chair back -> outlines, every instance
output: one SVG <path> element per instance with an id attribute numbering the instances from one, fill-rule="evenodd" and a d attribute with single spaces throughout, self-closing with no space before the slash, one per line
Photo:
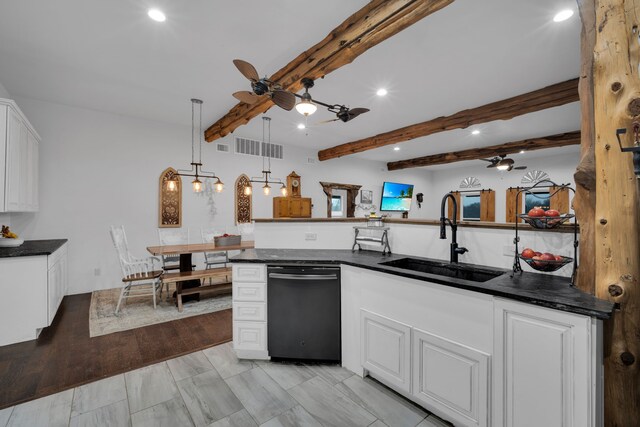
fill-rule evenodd
<path id="1" fill-rule="evenodd" d="M 127 277 L 126 268 L 126 264 L 131 261 L 132 257 L 130 254 L 128 247 L 128 244 L 125 231 L 123 225 L 117 226 L 113 226 L 113 224 L 110 228 L 110 234 L 115 248 L 117 252 L 122 271 L 124 276 Z"/>
<path id="2" fill-rule="evenodd" d="M 224 264 L 225 267 L 228 262 L 228 255 L 226 251 L 219 252 L 204 252 L 205 262 L 208 267 L 215 264 Z M 216 228 L 201 228 L 201 234 L 203 243 L 213 243 L 216 236 L 221 236 L 226 232 L 222 229 Z"/>
<path id="3" fill-rule="evenodd" d="M 161 245 L 176 245 L 189 244 L 189 228 L 185 229 L 158 229 L 159 239 Z"/>

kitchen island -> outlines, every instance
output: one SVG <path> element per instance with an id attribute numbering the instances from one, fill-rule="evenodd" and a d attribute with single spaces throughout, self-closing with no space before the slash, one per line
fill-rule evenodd
<path id="1" fill-rule="evenodd" d="M 526 272 L 511 279 L 509 270 L 498 270 L 497 276 L 484 281 L 474 281 L 421 272 L 382 264 L 408 257 L 400 254 L 384 255 L 373 251 L 257 249 L 233 257 L 234 303 L 234 348 L 240 358 L 269 359 L 267 329 L 267 265 L 292 264 L 336 264 L 341 266 L 341 324 L 342 366 L 362 376 L 369 375 L 458 426 L 557 425 L 594 426 L 600 424 L 601 412 L 602 319 L 610 318 L 614 305 L 571 287 L 568 278 Z M 468 270 L 482 272 L 486 267 L 466 265 Z"/>

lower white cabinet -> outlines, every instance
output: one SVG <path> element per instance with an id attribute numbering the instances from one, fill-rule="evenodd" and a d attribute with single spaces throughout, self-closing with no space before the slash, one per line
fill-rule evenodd
<path id="1" fill-rule="evenodd" d="M 67 245 L 65 244 L 50 255 L 0 258 L 0 269 L 2 276 L 3 296 L 0 300 L 0 324 L 7 326 L 0 328 L 0 346 L 36 339 L 42 328 L 51 325 L 61 302 L 67 291 Z"/>
<path id="2" fill-rule="evenodd" d="M 495 307 L 495 395 L 494 418 L 496 426 L 513 427 L 543 426 L 548 427 L 592 427 L 601 425 L 602 412 L 600 403 L 602 354 L 600 327 L 601 323 L 588 317 L 496 298 Z"/>
<path id="3" fill-rule="evenodd" d="M 255 359 L 268 359 L 267 326 L 266 271 L 266 264 L 232 264 L 232 278 L 233 284 L 232 289 L 233 323 L 233 346 L 238 358 Z"/>
<path id="4" fill-rule="evenodd" d="M 458 425 L 488 426 L 489 395 L 490 389 L 490 356 L 477 350 L 418 329 L 412 329 L 412 394 L 418 403 L 431 408 L 437 408 L 440 415 Z"/>
<path id="5" fill-rule="evenodd" d="M 406 392 L 411 392 L 411 328 L 407 325 L 373 313 L 366 310 L 361 310 L 361 347 L 362 367 L 389 383 Z"/>

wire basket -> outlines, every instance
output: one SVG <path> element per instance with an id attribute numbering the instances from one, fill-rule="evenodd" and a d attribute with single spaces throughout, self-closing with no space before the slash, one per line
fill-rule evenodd
<path id="1" fill-rule="evenodd" d="M 575 216 L 572 214 L 563 214 L 557 217 L 541 216 L 543 217 L 531 217 L 526 214 L 520 214 L 517 216 L 533 227 L 537 229 L 551 229 L 555 228 L 564 223 Z"/>
<path id="2" fill-rule="evenodd" d="M 538 271 L 549 272 L 557 271 L 564 266 L 572 262 L 574 258 L 562 256 L 562 260 L 542 260 L 530 258 L 526 258 L 519 254 L 519 258 L 527 263 L 529 266 Z"/>

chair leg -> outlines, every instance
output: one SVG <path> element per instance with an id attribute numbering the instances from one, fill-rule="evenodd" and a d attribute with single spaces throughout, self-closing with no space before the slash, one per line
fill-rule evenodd
<path id="1" fill-rule="evenodd" d="M 117 305 L 115 312 L 116 316 L 117 315 L 123 298 L 125 292 L 126 286 L 123 286 L 122 290 L 121 288 L 121 291 Z"/>
<path id="2" fill-rule="evenodd" d="M 157 284 L 155 283 L 154 282 L 152 286 L 153 290 L 153 299 L 154 311 L 156 308 L 156 300 Z"/>

